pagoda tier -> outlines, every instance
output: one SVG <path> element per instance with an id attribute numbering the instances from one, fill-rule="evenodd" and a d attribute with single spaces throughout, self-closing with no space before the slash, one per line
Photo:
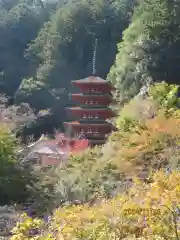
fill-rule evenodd
<path id="1" fill-rule="evenodd" d="M 108 94 L 100 95 L 92 95 L 91 93 L 91 95 L 79 93 L 77 94 L 71 94 L 71 98 L 72 100 L 84 105 L 92 106 L 95 105 L 95 106 L 97 105 L 106 106 L 110 104 L 113 100 L 112 96 Z"/>
<path id="2" fill-rule="evenodd" d="M 77 87 L 82 91 L 85 93 L 98 93 L 100 94 L 105 93 L 109 93 L 111 96 L 111 91 L 115 90 L 115 89 L 110 82 L 102 79 L 98 77 L 91 76 L 86 79 L 73 81 L 72 80 L 72 84 Z"/>
<path id="3" fill-rule="evenodd" d="M 73 115 L 78 117 L 84 120 L 93 120 L 91 119 L 98 120 L 107 119 L 113 117 L 117 116 L 116 115 L 110 108 L 88 108 L 74 107 L 70 107 L 72 108 L 67 108 L 67 112 L 68 111 L 72 112 Z"/>
<path id="4" fill-rule="evenodd" d="M 68 107 L 66 110 L 71 113 L 79 119 L 79 121 L 73 122 L 65 122 L 64 125 L 67 134 L 71 134 L 72 137 L 77 138 L 83 138 L 88 139 L 90 145 L 93 146 L 97 144 L 101 144 L 105 143 L 108 135 L 114 130 L 116 130 L 113 125 L 104 120 L 117 116 L 108 106 L 113 100 L 111 91 L 115 90 L 115 89 L 110 82 L 94 76 L 92 76 L 82 80 L 72 81 L 72 84 L 80 89 L 83 93 L 77 93 L 71 94 L 71 99 L 81 104 L 81 106 L 75 107 Z"/>
<path id="5" fill-rule="evenodd" d="M 98 140 L 92 139 L 94 140 L 90 139 L 92 140 L 89 140 L 89 143 L 91 146 L 100 145 L 104 144 L 106 141 L 106 139 Z"/>
<path id="6" fill-rule="evenodd" d="M 69 145 L 72 146 L 76 143 L 77 139 L 77 137 L 75 138 L 67 137 L 63 136 L 60 140 L 59 144 L 58 142 L 59 147 L 61 147 L 63 143 L 65 146 L 67 143 L 67 141 Z M 94 139 L 91 139 L 90 138 L 89 143 L 91 146 L 102 144 L 104 144 L 106 140 L 106 138 L 102 139 L 97 139 L 99 138 L 95 136 Z"/>
<path id="7" fill-rule="evenodd" d="M 68 129 L 72 128 L 73 132 L 76 135 L 82 135 L 89 139 L 90 138 L 97 138 L 101 140 L 103 138 L 113 130 L 115 130 L 114 126 L 111 124 L 107 122 L 101 123 L 90 123 L 72 122 L 65 122 L 64 125 L 66 129 Z"/>

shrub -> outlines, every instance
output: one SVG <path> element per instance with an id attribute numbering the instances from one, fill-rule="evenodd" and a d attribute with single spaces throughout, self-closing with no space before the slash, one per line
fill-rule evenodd
<path id="1" fill-rule="evenodd" d="M 109 140 L 110 141 L 114 142 L 114 146 L 115 150 L 113 155 L 111 155 L 111 160 L 114 165 L 118 166 L 119 171 L 128 174 L 126 175 L 138 174 L 142 173 L 143 175 L 148 170 L 154 169 L 155 170 L 168 165 L 172 160 L 172 153 L 176 148 L 176 156 L 179 152 L 180 130 L 180 120 L 172 117 L 168 118 L 160 115 L 151 120 L 147 120 L 143 128 L 140 128 L 133 132 L 119 133 L 114 133 Z"/>
<path id="2" fill-rule="evenodd" d="M 140 126 L 148 119 L 150 119 L 154 117 L 159 113 L 168 117 L 170 116 L 179 117 L 180 117 L 180 112 L 178 108 L 180 105 L 180 100 L 178 96 L 179 86 L 175 85 L 169 85 L 164 82 L 160 82 L 162 83 L 157 83 L 151 86 L 149 89 L 148 94 L 150 96 L 144 99 L 140 98 L 136 98 L 132 100 L 128 103 L 124 105 L 124 106 L 120 111 L 119 116 L 117 119 L 116 123 L 118 128 L 122 131 L 130 131 L 134 130 L 135 127 Z"/>
<path id="3" fill-rule="evenodd" d="M 176 86 L 168 86 L 163 83 L 151 87 L 150 92 L 150 97 L 144 100 L 136 99 L 132 101 L 122 109 L 121 114 L 117 121 L 120 131 L 114 133 L 109 137 L 108 141 L 103 147 L 85 150 L 82 154 L 72 155 L 64 169 L 58 169 L 52 174 L 57 174 L 58 183 L 55 182 L 55 192 L 53 197 L 53 206 L 61 206 L 53 215 L 51 221 L 47 223 L 36 220 L 30 219 L 26 216 L 23 222 L 14 229 L 12 239 L 16 240 L 23 239 L 37 239 L 88 240 L 142 239 L 145 240 L 172 239 L 179 240 L 180 236 L 180 223 L 179 219 L 180 203 L 179 158 L 180 150 L 179 146 L 180 138 L 180 112 L 178 108 L 178 97 L 174 97 Z M 37 228 L 38 230 L 33 237 L 28 233 Z M 131 180 L 135 177 L 134 184 L 130 181 L 126 184 L 125 179 Z M 136 179 L 137 176 L 141 178 L 141 181 Z M 66 203 L 63 208 L 61 203 Z M 160 92 L 163 96 L 159 97 Z"/>
<path id="4" fill-rule="evenodd" d="M 173 239 L 178 240 L 180 236 L 180 228 L 179 213 L 180 207 L 179 203 L 180 195 L 180 175 L 178 172 L 174 172 L 168 175 L 163 171 L 159 171 L 153 176 L 151 184 L 146 184 L 138 180 L 134 180 L 133 187 L 129 190 L 127 194 L 120 195 L 113 199 L 102 202 L 92 206 L 88 204 L 76 206 L 75 205 L 62 208 L 56 210 L 49 224 L 48 228 L 45 233 L 43 227 L 40 222 L 38 226 L 39 231 L 35 239 L 63 239 L 70 240 L 74 239 L 79 240 L 86 240 L 101 239 L 105 240 L 112 239 L 147 239 L 151 240 L 162 239 Z M 28 234 L 32 228 L 32 219 L 26 220 L 18 225 L 13 231 L 14 234 L 11 240 L 26 239 L 34 239 Z M 34 226 L 38 221 L 34 220 Z M 28 220 L 31 224 L 27 224 Z"/>
<path id="5" fill-rule="evenodd" d="M 180 106 L 180 100 L 178 96 L 179 86 L 177 85 L 170 85 L 164 82 L 160 82 L 162 83 L 157 83 L 150 87 L 149 92 L 149 96 L 155 101 L 159 108 L 165 107 L 164 108 L 168 109 Z"/>
<path id="6" fill-rule="evenodd" d="M 157 115 L 157 110 L 154 101 L 149 99 L 141 99 L 137 98 L 132 100 L 122 108 L 120 112 L 116 122 L 117 126 L 120 130 L 121 131 L 126 131 L 124 132 L 131 131 L 136 127 L 140 126 L 148 119 L 150 119 Z"/>
<path id="7" fill-rule="evenodd" d="M 27 175 L 26 177 L 26 172 L 23 172 L 18 161 L 16 157 L 16 153 L 18 146 L 16 139 L 8 129 L 7 127 L 3 126 L 1 126 L 0 131 L 0 204 L 8 204 L 12 202 L 17 202 L 22 201 L 26 198 L 27 194 L 27 190 L 26 186 L 28 182 Z"/>
<path id="8" fill-rule="evenodd" d="M 179 141 L 179 127 L 180 111 L 178 108 L 179 103 L 178 92 L 179 87 L 175 85 L 169 85 L 163 82 L 161 83 L 157 83 L 150 87 L 149 92 L 149 96 L 145 99 L 136 98 L 130 101 L 130 103 L 125 105 L 122 109 L 117 120 L 117 125 L 120 131 L 112 134 L 108 140 L 115 143 L 113 144 L 114 152 L 109 155 L 113 163 L 118 167 L 120 172 L 124 172 L 129 175 L 137 173 L 144 172 L 153 168 L 158 169 L 158 168 L 167 166 L 168 164 L 173 165 L 174 161 L 179 162 L 172 157 L 174 149 L 179 153 L 178 143 Z"/>
<path id="9" fill-rule="evenodd" d="M 137 175 L 145 180 L 149 172 L 162 168 L 176 168 L 179 164 L 178 156 L 179 152 L 178 144 L 180 135 L 179 130 L 179 122 L 178 117 L 166 117 L 157 111 L 153 100 L 146 99 L 142 100 L 136 99 L 128 105 L 124 107 L 121 121 L 126 116 L 130 116 L 132 120 L 122 128 L 122 121 L 120 122 L 121 130 L 112 134 L 107 142 L 103 147 L 90 149 L 70 157 L 67 164 L 64 168 L 59 168 L 46 172 L 40 181 L 41 187 L 37 189 L 42 192 L 43 188 L 47 190 L 45 195 L 41 193 L 40 205 L 48 209 L 50 204 L 50 209 L 66 204 L 93 202 L 99 197 L 108 198 L 113 196 L 120 192 L 125 191 L 131 183 L 127 179 L 131 180 L 132 176 Z M 43 204 L 44 195 L 46 200 L 47 204 Z M 37 190 L 36 196 L 40 195 Z M 47 185 L 50 186 L 49 191 Z"/>
<path id="10" fill-rule="evenodd" d="M 81 202 L 94 201 L 97 197 L 97 195 L 103 197 L 108 197 L 111 193 L 115 186 L 116 185 L 120 184 L 120 179 L 118 183 L 118 181 L 115 169 L 113 170 L 109 163 L 103 160 L 102 157 L 103 153 L 101 148 L 97 147 L 93 149 L 89 149 L 80 154 L 74 156 L 72 155 L 69 160 L 67 166 L 63 169 L 57 169 L 58 174 L 59 178 L 57 183 L 55 186 L 55 199 L 56 205 L 69 202 L 70 203 L 74 203 L 78 201 Z"/>
<path id="11" fill-rule="evenodd" d="M 13 227 L 15 227 L 18 220 L 18 216 L 17 209 L 15 206 L 0 206 L 0 236 L 8 237 Z"/>

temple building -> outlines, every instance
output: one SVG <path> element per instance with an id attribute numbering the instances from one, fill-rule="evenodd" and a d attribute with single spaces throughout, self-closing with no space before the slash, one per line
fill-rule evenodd
<path id="1" fill-rule="evenodd" d="M 83 138 L 88 139 L 90 145 L 92 146 L 97 144 L 101 144 L 105 143 L 107 136 L 116 128 L 112 124 L 106 121 L 106 120 L 116 116 L 116 115 L 108 106 L 113 100 L 112 94 L 111 92 L 115 89 L 110 82 L 102 79 L 98 77 L 93 76 L 82 80 L 72 81 L 72 85 L 80 89 L 81 93 L 70 94 L 73 101 L 78 103 L 80 106 L 72 107 L 68 107 L 67 110 L 69 112 L 75 117 L 77 118 L 77 121 L 69 122 L 64 122 L 65 129 L 66 135 L 70 135 L 75 139 L 79 138 Z"/>

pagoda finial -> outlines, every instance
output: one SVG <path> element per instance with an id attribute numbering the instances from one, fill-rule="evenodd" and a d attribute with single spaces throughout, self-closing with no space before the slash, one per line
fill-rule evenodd
<path id="1" fill-rule="evenodd" d="M 97 46 L 98 40 L 99 39 L 95 38 L 94 48 L 93 55 L 93 75 L 96 75 L 96 58 Z"/>

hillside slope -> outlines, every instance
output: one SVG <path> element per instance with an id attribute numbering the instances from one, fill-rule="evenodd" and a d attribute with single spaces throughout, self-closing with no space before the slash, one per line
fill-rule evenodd
<path id="1" fill-rule="evenodd" d="M 101 148 L 97 148 L 83 152 L 82 154 L 71 157 L 65 169 L 57 169 L 59 176 L 59 181 L 56 186 L 56 204 L 61 206 L 55 210 L 53 215 L 46 221 L 30 218 L 24 215 L 13 231 L 12 240 L 27 239 L 49 239 L 70 240 L 74 239 L 83 240 L 87 240 L 144 239 L 152 240 L 163 239 L 173 239 L 178 240 L 180 237 L 180 184 L 179 161 L 180 121 L 179 100 L 177 96 L 178 86 L 162 83 L 151 86 L 148 97 L 133 100 L 122 109 L 117 120 L 117 124 L 119 131 L 111 135 L 106 145 Z M 67 205 L 62 207 L 62 201 Z"/>

